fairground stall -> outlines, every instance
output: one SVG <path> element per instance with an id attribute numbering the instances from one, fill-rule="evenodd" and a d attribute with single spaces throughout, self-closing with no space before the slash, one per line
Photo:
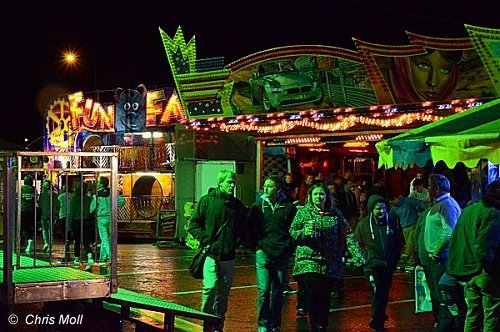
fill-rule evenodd
<path id="1" fill-rule="evenodd" d="M 174 207 L 174 195 L 175 191 L 174 178 L 175 153 L 174 134 L 172 122 L 183 117 L 183 111 L 173 88 L 165 88 L 148 91 L 143 84 L 134 89 L 126 89 L 118 88 L 112 91 L 100 92 L 98 101 L 92 93 L 89 97 L 81 91 L 57 98 L 47 107 L 44 131 L 44 147 L 45 151 L 68 152 L 115 152 L 119 155 L 118 174 L 120 194 L 125 198 L 125 205 L 118 210 L 119 232 L 121 236 L 152 238 L 158 237 L 174 238 L 176 213 Z M 44 160 L 44 167 L 49 168 L 55 166 L 69 167 L 73 163 L 70 159 L 60 156 L 50 161 Z M 99 158 L 92 158 L 90 162 L 92 167 L 105 167 L 105 161 Z M 90 190 L 95 190 L 95 178 L 89 177 L 84 180 L 89 184 Z M 158 229 L 158 213 L 161 209 L 164 225 Z M 69 191 L 73 191 L 71 178 Z"/>
<path id="2" fill-rule="evenodd" d="M 47 110 L 45 149 L 57 151 L 118 151 L 120 188 L 128 203 L 118 211 L 119 232 L 161 238 L 183 238 L 186 233 L 184 227 L 193 203 L 215 183 L 215 176 L 220 169 L 231 168 L 238 174 L 237 196 L 248 206 L 253 202 L 265 175 L 293 173 L 293 185 L 299 187 L 308 173 L 324 180 L 333 177 L 352 178 L 361 185 L 384 181 L 393 193 L 405 194 L 416 169 L 405 171 L 401 169 L 381 170 L 377 169 L 378 155 L 374 143 L 480 105 L 499 96 L 500 88 L 500 70 L 498 66 L 500 31 L 466 25 L 463 38 L 445 38 L 425 36 L 407 32 L 408 44 L 395 46 L 375 44 L 354 39 L 355 50 L 319 45 L 284 46 L 258 52 L 226 64 L 224 57 L 198 59 L 195 38 L 186 40 L 180 27 L 172 37 L 160 29 L 160 33 L 175 82 L 175 88 L 148 89 L 142 85 L 124 90 L 116 89 L 107 96 L 101 92 L 98 99 L 80 92 L 61 97 L 52 103 Z"/>
<path id="3" fill-rule="evenodd" d="M 448 168 L 453 169 L 460 163 L 464 164 L 470 171 L 469 176 L 472 183 L 472 200 L 479 199 L 489 183 L 499 178 L 500 152 L 500 98 L 464 112 L 450 116 L 444 119 L 409 131 L 387 140 L 375 144 L 379 154 L 379 166 L 387 168 L 399 167 L 407 168 L 412 164 L 422 167 L 430 161 L 434 164 L 441 162 L 446 164 Z"/>
<path id="4" fill-rule="evenodd" d="M 296 186 L 300 186 L 306 174 L 312 174 L 320 179 L 354 176 L 360 183 L 384 181 L 393 193 L 406 194 L 415 170 L 405 171 L 401 169 L 378 170 L 375 143 L 420 126 L 475 107 L 497 97 L 500 92 L 500 73 L 499 60 L 500 30 L 465 25 L 463 38 L 446 38 L 423 36 L 407 31 L 408 45 L 382 45 L 354 39 L 355 51 L 331 46 L 309 45 L 279 47 L 255 53 L 225 65 L 223 57 L 198 60 L 195 37 L 186 40 L 180 27 L 172 37 L 160 29 L 166 53 L 185 114 L 184 125 L 195 132 L 195 137 L 204 137 L 222 132 L 244 134 L 252 137 L 256 144 L 256 161 L 255 186 L 258 191 L 265 175 L 292 172 Z"/>

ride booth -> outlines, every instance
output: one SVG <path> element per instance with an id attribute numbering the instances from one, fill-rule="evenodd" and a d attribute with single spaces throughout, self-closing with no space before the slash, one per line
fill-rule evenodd
<path id="1" fill-rule="evenodd" d="M 80 92 L 73 93 L 55 98 L 47 108 L 44 129 L 44 147 L 45 151 L 64 152 L 87 152 L 92 153 L 113 152 L 118 154 L 118 178 L 119 190 L 126 204 L 118 209 L 118 233 L 121 238 L 136 238 L 154 241 L 158 238 L 167 239 L 175 239 L 177 230 L 175 203 L 175 132 L 174 128 L 176 119 L 183 117 L 183 111 L 175 91 L 171 88 L 165 88 L 148 91 L 142 83 L 137 88 L 129 89 L 118 88 L 113 91 L 101 92 L 97 101 L 92 94 Z M 93 167 L 104 167 L 104 161 L 93 156 L 89 161 Z M 158 227 L 160 212 L 162 211 L 162 224 L 168 223 L 168 227 Z M 86 182 L 95 187 L 95 180 L 89 177 Z"/>
<path id="2" fill-rule="evenodd" d="M 383 181 L 392 194 L 406 194 L 416 169 L 377 169 L 378 159 L 375 143 L 480 105 L 497 97 L 500 92 L 498 81 L 499 73 L 495 60 L 498 56 L 493 43 L 484 43 L 485 39 L 499 41 L 500 30 L 465 25 L 463 33 L 469 37 L 447 38 L 424 36 L 407 31 L 408 45 L 382 45 L 354 39 L 355 50 L 319 45 L 284 46 L 256 52 L 225 65 L 224 57 L 198 59 L 195 37 L 187 40 L 180 26 L 172 37 L 160 29 L 160 33 L 185 116 L 179 122 L 188 129 L 204 135 L 225 132 L 251 136 L 256 143 L 256 161 L 255 188 L 258 193 L 264 177 L 271 174 L 284 175 L 290 171 L 294 176 L 295 186 L 300 186 L 306 173 L 322 173 L 325 178 L 335 175 L 343 176 L 350 173 L 370 185 Z M 435 72 L 446 73 L 442 75 L 431 75 Z"/>

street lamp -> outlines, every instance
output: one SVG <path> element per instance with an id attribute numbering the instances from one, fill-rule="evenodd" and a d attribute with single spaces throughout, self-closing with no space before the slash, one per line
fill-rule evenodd
<path id="1" fill-rule="evenodd" d="M 80 57 L 77 51 L 73 50 L 67 50 L 62 52 L 62 62 L 66 68 L 66 70 L 68 70 L 78 66 L 80 63 Z M 96 95 L 96 101 L 99 101 L 99 91 L 97 87 L 97 73 L 96 66 L 93 66 L 94 72 L 94 87 Z"/>
<path id="2" fill-rule="evenodd" d="M 72 68 L 77 66 L 79 63 L 79 56 L 77 52 L 72 50 L 69 50 L 62 52 L 62 57 L 61 61 L 66 68 L 68 70 Z"/>

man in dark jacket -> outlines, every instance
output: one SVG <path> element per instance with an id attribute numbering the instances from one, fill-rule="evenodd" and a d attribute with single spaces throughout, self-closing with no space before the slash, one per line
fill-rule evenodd
<path id="1" fill-rule="evenodd" d="M 87 262 L 90 264 L 94 263 L 91 246 L 92 240 L 92 228 L 90 222 L 90 212 L 91 196 L 86 195 L 87 183 L 75 182 L 74 190 L 74 194 L 70 202 L 68 214 L 68 222 L 70 223 L 73 234 L 73 237 L 75 241 L 74 248 L 74 252 L 75 256 L 74 263 L 79 264 L 81 258 L 85 260 L 85 256 L 81 255 L 81 245 L 82 243 L 86 253 Z"/>
<path id="2" fill-rule="evenodd" d="M 464 209 L 451 236 L 449 256 L 446 269 L 447 273 L 462 281 L 468 282 L 465 289 L 465 295 L 467 299 L 468 309 L 465 324 L 465 331 L 495 331 L 499 328 L 500 308 L 500 205 L 500 180 L 496 180 L 489 185 L 482 200 Z"/>
<path id="3" fill-rule="evenodd" d="M 281 193 L 281 180 L 275 176 L 270 176 L 264 183 L 264 194 L 261 199 L 252 205 L 248 217 L 252 243 L 256 249 L 256 272 L 258 291 L 258 316 L 259 332 L 279 331 L 281 323 L 281 316 L 283 305 L 283 292 L 288 283 L 288 269 L 290 257 L 293 249 L 290 233 L 290 227 L 297 210 L 293 203 L 287 202 L 286 196 Z"/>
<path id="4" fill-rule="evenodd" d="M 41 219 L 42 235 L 44 243 L 42 251 L 46 253 L 49 249 L 49 244 L 52 242 L 51 239 L 53 235 L 52 232 L 53 226 L 57 218 L 59 207 L 59 202 L 57 198 L 57 193 L 51 187 L 51 182 L 48 180 L 44 180 L 42 186 L 42 190 L 39 196 L 39 204 L 41 212 Z"/>
<path id="5" fill-rule="evenodd" d="M 192 215 L 189 228 L 190 234 L 200 242 L 200 246 L 210 245 L 203 270 L 203 282 L 202 311 L 224 317 L 227 310 L 228 298 L 234 273 L 235 255 L 235 250 L 238 240 L 242 238 L 245 230 L 244 223 L 246 215 L 246 209 L 242 202 L 233 196 L 236 182 L 236 174 L 230 170 L 223 170 L 218 173 L 217 180 L 218 187 L 210 189 L 207 195 L 202 196 Z M 220 233 L 215 237 L 220 228 Z"/>
<path id="6" fill-rule="evenodd" d="M 21 218 L 20 222 L 21 234 L 23 240 L 25 240 L 27 245 L 25 249 L 26 254 L 30 254 L 34 249 L 33 237 L 35 222 L 35 213 L 36 191 L 33 185 L 33 178 L 29 175 L 24 176 L 24 182 L 21 188 Z"/>
<path id="7" fill-rule="evenodd" d="M 394 218 L 389 218 L 387 211 L 387 205 L 383 197 L 376 195 L 372 195 L 368 200 L 367 206 L 368 216 L 361 219 L 356 228 L 355 235 L 361 247 L 366 251 L 367 257 L 367 264 L 365 268 L 365 275 L 371 287 L 372 291 L 371 307 L 372 309 L 372 320 L 368 325 L 376 331 L 384 331 L 384 323 L 388 318 L 386 314 L 386 308 L 392 283 L 392 277 L 398 262 L 403 244 L 403 238 L 397 222 Z"/>

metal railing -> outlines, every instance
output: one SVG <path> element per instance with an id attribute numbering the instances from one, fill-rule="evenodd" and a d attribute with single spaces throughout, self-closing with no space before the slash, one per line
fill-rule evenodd
<path id="1" fill-rule="evenodd" d="M 118 171 L 121 172 L 148 171 L 166 171 L 168 166 L 172 161 L 172 154 L 175 154 L 175 148 L 172 147 L 172 143 L 167 145 L 151 146 L 99 146 L 87 147 L 81 150 L 87 152 L 118 152 L 119 160 Z M 102 160 L 97 157 L 89 157 L 83 160 L 88 167 L 106 167 L 106 160 Z"/>
<path id="2" fill-rule="evenodd" d="M 169 196 L 145 195 L 129 197 L 123 197 L 125 200 L 125 205 L 118 209 L 118 220 L 123 222 L 126 221 L 131 222 L 143 220 L 157 221 L 157 214 L 159 210 L 166 210 L 173 209 L 173 197 Z"/>

